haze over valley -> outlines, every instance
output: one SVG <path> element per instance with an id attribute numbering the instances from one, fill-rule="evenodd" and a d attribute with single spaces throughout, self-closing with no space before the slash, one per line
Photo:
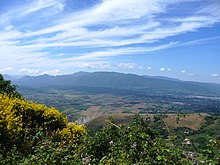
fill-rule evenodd
<path id="1" fill-rule="evenodd" d="M 101 116 L 106 116 L 126 114 L 130 115 L 136 113 L 146 114 L 171 113 L 219 113 L 220 109 L 220 85 L 218 84 L 183 81 L 166 77 L 139 76 L 134 74 L 128 74 L 113 72 L 80 72 L 69 75 L 52 76 L 48 75 L 16 77 L 13 78 L 7 75 L 5 77 L 10 78 L 14 84 L 18 84 L 18 90 L 28 99 L 36 102 L 45 104 L 50 107 L 55 107 L 69 116 L 69 120 L 77 120 L 83 117 L 84 123 Z"/>

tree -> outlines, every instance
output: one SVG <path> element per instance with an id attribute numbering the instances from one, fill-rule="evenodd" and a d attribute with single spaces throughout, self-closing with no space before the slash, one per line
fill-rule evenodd
<path id="1" fill-rule="evenodd" d="M 12 85 L 10 80 L 5 80 L 2 74 L 0 74 L 0 93 L 3 93 L 1 94 L 5 93 L 9 95 L 10 96 L 20 97 L 22 95 L 16 91 L 16 88 L 18 88 L 14 85 Z"/>

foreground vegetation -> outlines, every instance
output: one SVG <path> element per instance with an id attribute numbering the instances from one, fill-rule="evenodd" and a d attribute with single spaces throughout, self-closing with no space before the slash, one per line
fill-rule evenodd
<path id="1" fill-rule="evenodd" d="M 98 132 L 93 136 L 88 136 L 84 128 L 76 124 L 68 125 L 66 117 L 54 109 L 45 107 L 45 106 L 33 103 L 27 102 L 23 99 L 10 97 L 1 93 L 0 98 L 1 105 L 0 110 L 1 116 L 0 120 L 1 138 L 0 163 L 3 164 L 87 164 L 91 163 L 98 164 L 118 164 L 125 163 L 129 164 L 134 163 L 139 163 L 144 164 L 147 162 L 151 162 L 151 164 L 165 164 L 178 162 L 178 164 L 186 161 L 183 156 L 182 152 L 167 147 L 157 139 L 153 130 L 149 129 L 143 119 L 136 117 L 133 123 L 128 126 L 116 126 L 113 122 L 109 121 L 107 126 L 102 130 Z"/>
<path id="2" fill-rule="evenodd" d="M 124 164 L 189 164 L 201 161 L 196 159 L 196 157 L 187 155 L 189 149 L 177 145 L 169 141 L 161 139 L 159 134 L 148 127 L 148 121 L 137 115 L 131 124 L 127 125 L 116 125 L 112 120 L 107 120 L 106 126 L 92 135 L 88 135 L 85 127 L 75 124 L 69 124 L 65 116 L 53 108 L 48 108 L 43 105 L 28 102 L 23 99 L 11 97 L 1 93 L 0 98 L 1 105 L 0 110 L 1 115 L 0 120 L 0 143 L 1 147 L 0 154 L 0 164 Z M 212 144 L 207 152 L 208 153 L 203 160 L 207 163 L 211 162 L 215 164 L 219 163 L 217 158 L 219 155 L 219 141 L 213 139 Z"/>
<path id="3" fill-rule="evenodd" d="M 55 164 L 143 164 L 191 164 L 195 163 L 214 164 L 219 164 L 220 150 L 220 144 L 219 139 L 212 138 L 207 146 L 202 153 L 197 153 L 193 150 L 192 145 L 175 143 L 176 136 L 171 132 L 166 135 L 160 133 L 149 127 L 151 123 L 148 118 L 143 118 L 136 114 L 130 124 L 117 124 L 111 119 L 106 119 L 106 125 L 101 129 L 91 134 L 84 126 L 68 122 L 67 117 L 54 108 L 49 108 L 44 105 L 27 101 L 19 95 L 18 97 L 15 85 L 12 90 L 6 91 L 4 87 L 6 82 L 4 81 L 0 87 L 1 91 L 0 98 L 0 164 Z M 9 89 L 10 87 L 10 82 L 7 82 Z M 155 118 L 155 122 L 160 121 Z"/>

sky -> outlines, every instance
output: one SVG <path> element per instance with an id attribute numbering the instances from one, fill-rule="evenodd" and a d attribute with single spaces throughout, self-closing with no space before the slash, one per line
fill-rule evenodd
<path id="1" fill-rule="evenodd" d="M 0 73 L 4 74 L 19 75 L 30 75 L 34 76 L 44 74 L 56 75 L 71 74 L 80 71 L 110 71 L 126 73 L 132 73 L 140 75 L 159 76 L 165 76 L 190 81 L 209 82 L 220 83 L 220 0 L 0 0 Z"/>

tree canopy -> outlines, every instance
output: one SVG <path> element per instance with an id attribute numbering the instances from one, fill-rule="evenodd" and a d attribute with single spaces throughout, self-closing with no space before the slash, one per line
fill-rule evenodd
<path id="1" fill-rule="evenodd" d="M 17 86 L 13 85 L 12 85 L 10 80 L 5 80 L 2 74 L 0 74 L 0 93 L 3 93 L 1 94 L 5 93 L 9 95 L 10 96 L 14 96 L 19 97 L 21 96 L 19 92 L 17 92 Z"/>

